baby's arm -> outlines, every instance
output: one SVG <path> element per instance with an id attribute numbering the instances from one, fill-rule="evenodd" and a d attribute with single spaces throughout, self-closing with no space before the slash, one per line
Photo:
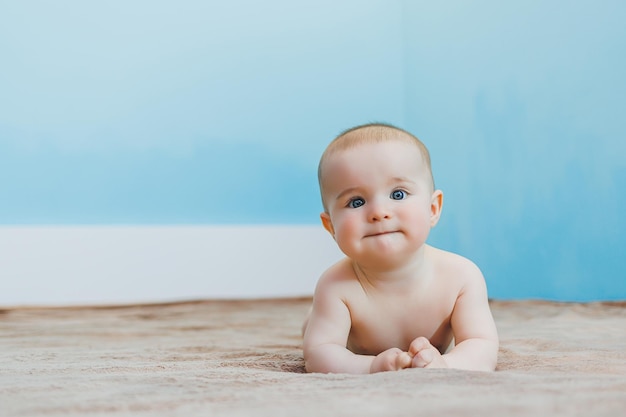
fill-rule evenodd
<path id="1" fill-rule="evenodd" d="M 467 261 L 466 282 L 457 298 L 451 318 L 451 325 L 455 339 L 455 346 L 449 353 L 442 355 L 448 367 L 472 370 L 492 371 L 496 368 L 499 343 L 496 326 L 489 308 L 486 284 L 481 271 L 472 263 Z"/>
<path id="2" fill-rule="evenodd" d="M 326 278 L 320 281 L 314 295 L 313 306 L 304 334 L 304 351 L 305 367 L 308 372 L 361 374 L 403 369 L 411 366 L 411 359 L 408 353 L 396 348 L 389 349 L 376 356 L 354 354 L 346 348 L 347 340 L 351 326 L 351 321 L 349 309 L 338 294 L 338 287 L 342 285 Z"/>

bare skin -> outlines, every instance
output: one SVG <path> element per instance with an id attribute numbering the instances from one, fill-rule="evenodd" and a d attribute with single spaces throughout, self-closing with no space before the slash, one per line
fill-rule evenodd
<path id="1" fill-rule="evenodd" d="M 490 371 L 495 369 L 498 345 L 496 329 L 488 305 L 484 279 L 476 266 L 466 259 L 450 253 L 426 246 L 424 255 L 433 263 L 430 274 L 412 279 L 410 285 L 394 282 L 376 286 L 366 279 L 359 279 L 352 262 L 346 258 L 329 269 L 321 278 L 315 294 L 313 306 L 304 328 L 305 360 L 308 372 L 370 373 L 408 368 L 454 368 Z M 456 345 L 448 351 L 454 337 Z"/>
<path id="2" fill-rule="evenodd" d="M 366 143 L 333 153 L 325 162 L 322 183 L 326 209 L 321 215 L 322 223 L 347 256 L 325 272 L 318 282 L 311 311 L 303 327 L 305 365 L 308 372 L 367 373 L 415 368 L 454 368 L 489 371 L 495 370 L 498 348 L 498 336 L 488 303 L 485 281 L 478 267 L 465 258 L 425 244 L 429 231 L 439 220 L 443 199 L 442 191 L 432 189 L 432 181 L 417 147 L 403 139 L 376 143 Z"/>

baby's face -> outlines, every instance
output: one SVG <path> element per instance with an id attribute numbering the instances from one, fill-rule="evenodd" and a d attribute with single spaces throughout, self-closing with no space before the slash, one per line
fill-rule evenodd
<path id="1" fill-rule="evenodd" d="M 322 177 L 323 194 L 327 212 L 321 215 L 327 228 L 333 235 L 340 249 L 349 257 L 363 265 L 383 267 L 387 264 L 396 266 L 416 254 L 425 242 L 431 228 L 434 224 L 432 209 L 433 190 L 429 171 L 417 146 L 407 141 L 395 140 L 379 143 L 365 143 L 349 149 L 339 151 L 329 156 L 324 165 Z"/>

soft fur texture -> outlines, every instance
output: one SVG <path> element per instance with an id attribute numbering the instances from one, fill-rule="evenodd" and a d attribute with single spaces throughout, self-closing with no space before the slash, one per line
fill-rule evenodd
<path id="1" fill-rule="evenodd" d="M 300 328 L 311 299 L 283 299 L 279 300 L 205 301 L 168 304 L 102 307 L 22 308 L 0 310 L 0 416 L 174 415 L 187 416 L 409 416 L 426 415 L 449 416 L 467 415 L 488 416 L 618 416 L 626 410 L 626 303 L 560 303 L 525 301 L 491 303 L 501 341 L 498 371 L 491 373 L 414 369 L 370 375 L 304 374 Z"/>

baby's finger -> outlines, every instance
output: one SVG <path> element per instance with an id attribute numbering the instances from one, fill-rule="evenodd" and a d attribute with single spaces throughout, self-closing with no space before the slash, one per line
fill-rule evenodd
<path id="1" fill-rule="evenodd" d="M 412 366 L 412 359 L 410 355 L 406 352 L 399 352 L 396 358 L 396 369 L 399 369 L 397 370 L 408 368 Z"/>
<path id="2" fill-rule="evenodd" d="M 408 352 L 411 357 L 414 357 L 416 354 L 425 349 L 432 347 L 428 339 L 424 337 L 418 337 L 410 344 Z"/>
<path id="3" fill-rule="evenodd" d="M 429 348 L 419 351 L 413 358 L 411 366 L 415 368 L 423 368 L 429 365 L 433 360 L 435 356 L 434 351 L 433 353 L 433 348 Z"/>

